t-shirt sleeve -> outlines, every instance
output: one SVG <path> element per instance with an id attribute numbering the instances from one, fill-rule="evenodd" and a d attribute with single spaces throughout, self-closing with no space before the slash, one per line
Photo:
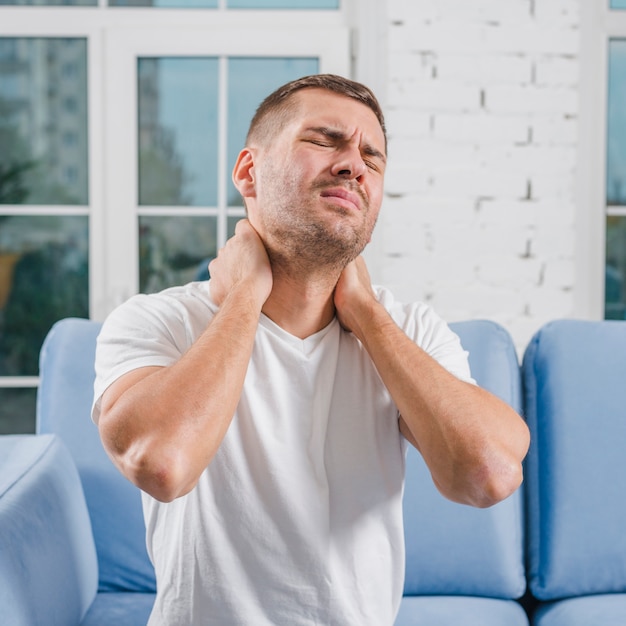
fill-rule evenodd
<path id="1" fill-rule="evenodd" d="M 189 339 L 183 317 L 172 299 L 162 298 L 140 294 L 132 298 L 114 310 L 106 319 L 97 340 L 95 364 L 94 398 L 92 406 L 92 419 L 96 422 L 100 415 L 102 394 L 116 380 L 130 371 L 146 366 L 167 366 L 176 362 L 189 346 Z"/>
<path id="2" fill-rule="evenodd" d="M 402 329 L 405 333 L 442 366 L 461 380 L 476 384 L 471 375 L 467 351 L 462 347 L 459 337 L 450 329 L 448 325 L 429 305 L 422 303 L 415 303 L 407 305 L 396 302 L 388 291 L 382 288 L 376 288 L 379 300 L 387 309 L 394 320 Z"/>

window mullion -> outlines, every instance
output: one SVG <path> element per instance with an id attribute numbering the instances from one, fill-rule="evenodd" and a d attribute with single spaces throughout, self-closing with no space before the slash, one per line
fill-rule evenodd
<path id="1" fill-rule="evenodd" d="M 217 248 L 221 248 L 225 244 L 227 237 L 228 171 L 227 173 L 228 163 L 228 60 L 226 56 L 221 56 L 219 62 L 218 117 L 218 148 L 219 152 L 218 157 L 218 205 L 219 209 L 217 230 L 218 234 Z"/>

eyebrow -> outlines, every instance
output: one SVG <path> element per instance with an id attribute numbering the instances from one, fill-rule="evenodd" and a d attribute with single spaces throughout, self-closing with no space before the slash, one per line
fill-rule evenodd
<path id="1" fill-rule="evenodd" d="M 347 136 L 343 131 L 333 128 L 325 126 L 317 126 L 315 127 L 309 127 L 305 129 L 305 132 L 317 133 L 336 141 L 347 141 Z M 368 156 L 379 159 L 384 163 L 386 163 L 386 156 L 369 143 L 363 144 L 363 152 Z"/>

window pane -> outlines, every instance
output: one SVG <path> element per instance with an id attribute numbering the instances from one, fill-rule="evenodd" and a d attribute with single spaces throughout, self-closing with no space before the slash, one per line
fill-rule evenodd
<path id="1" fill-rule="evenodd" d="M 177 8 L 218 8 L 218 0 L 109 0 L 109 6 L 124 7 L 124 6 L 133 7 Z"/>
<path id="2" fill-rule="evenodd" d="M 27 5 L 50 6 L 59 6 L 63 5 L 80 6 L 97 6 L 99 0 L 0 0 L 0 5 Z"/>
<path id="3" fill-rule="evenodd" d="M 37 392 L 36 388 L 0 388 L 0 435 L 9 434 L 34 433 L 36 421 L 36 398 Z"/>
<path id="4" fill-rule="evenodd" d="M 217 110 L 218 59 L 208 58 L 142 58 L 138 60 L 139 126 L 139 205 L 212 206 L 217 205 L 217 169 L 218 147 Z"/>
<path id="5" fill-rule="evenodd" d="M 609 48 L 608 97 L 607 158 L 607 204 L 617 205 L 626 205 L 626 39 L 610 41 Z"/>
<path id="6" fill-rule="evenodd" d="M 48 216 L 42 217 L 0 216 L 0 376 L 30 376 L 38 374 L 38 356 L 43 339 L 54 322 L 66 316 L 88 317 L 88 222 L 85 216 Z"/>
<path id="7" fill-rule="evenodd" d="M 291 80 L 318 72 L 319 63 L 317 58 L 242 58 L 229 58 L 228 71 L 228 170 L 229 174 L 244 143 L 249 124 L 260 102 L 276 88 Z M 242 200 L 229 177 L 228 206 L 241 206 Z"/>
<path id="8" fill-rule="evenodd" d="M 236 224 L 244 217 L 238 216 L 229 216 L 227 219 L 227 239 L 233 236 L 235 232 Z"/>
<path id="9" fill-rule="evenodd" d="M 606 250 L 605 319 L 626 319 L 626 216 L 609 216 L 607 220 L 606 239 L 607 243 Z"/>
<path id="10" fill-rule="evenodd" d="M 339 9 L 339 0 L 227 0 L 227 4 L 228 8 L 274 9 Z"/>
<path id="11" fill-rule="evenodd" d="M 88 203 L 87 109 L 87 44 L 85 39 L 53 38 L 0 38 L 0 204 L 57 204 L 84 205 Z"/>
<path id="12" fill-rule="evenodd" d="M 626 0 L 611 0 L 610 7 L 612 9 L 626 9 Z"/>
<path id="13" fill-rule="evenodd" d="M 170 286 L 181 285 L 194 280 L 203 280 L 208 278 L 207 264 L 216 256 L 217 224 L 217 217 L 161 216 L 143 216 L 139 218 L 140 248 L 140 291 L 144 293 L 154 293 Z"/>
<path id="14" fill-rule="evenodd" d="M 236 9 L 242 8 L 253 9 L 339 9 L 339 0 L 227 0 L 227 8 Z M 114 7 L 143 7 L 166 8 L 218 8 L 218 0 L 109 0 L 108 5 Z"/>

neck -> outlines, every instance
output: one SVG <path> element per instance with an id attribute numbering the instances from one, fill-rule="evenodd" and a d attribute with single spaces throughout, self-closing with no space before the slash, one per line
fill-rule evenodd
<path id="1" fill-rule="evenodd" d="M 263 307 L 263 313 L 284 330 L 297 337 L 303 339 L 321 330 L 331 322 L 335 314 L 333 294 L 340 272 L 331 272 L 326 269 L 315 274 L 293 276 L 282 269 L 278 269 L 273 264 L 273 285 L 271 293 Z"/>

